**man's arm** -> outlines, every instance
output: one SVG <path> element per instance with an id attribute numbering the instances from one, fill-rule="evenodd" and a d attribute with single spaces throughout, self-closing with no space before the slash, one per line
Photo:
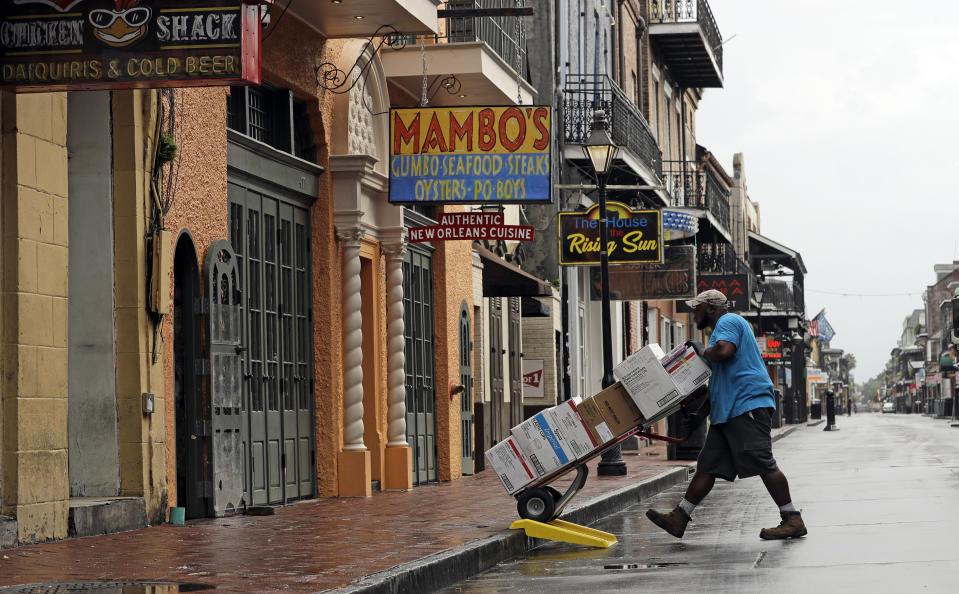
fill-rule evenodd
<path id="1" fill-rule="evenodd" d="M 707 361 L 714 362 L 721 362 L 732 358 L 736 351 L 736 345 L 727 341 L 717 340 L 716 344 L 706 349 L 705 350 L 702 355 Z"/>

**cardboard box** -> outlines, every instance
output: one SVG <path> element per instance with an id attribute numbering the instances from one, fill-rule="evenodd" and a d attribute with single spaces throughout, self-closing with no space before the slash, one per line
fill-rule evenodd
<path id="1" fill-rule="evenodd" d="M 583 400 L 575 397 L 545 411 L 550 424 L 567 454 L 576 459 L 582 459 L 598 447 L 601 442 L 595 439 L 580 415 L 578 406 Z"/>
<path id="2" fill-rule="evenodd" d="M 511 430 L 512 435 L 525 456 L 530 460 L 540 474 L 546 474 L 587 455 L 599 445 L 593 439 L 579 415 L 576 406 L 577 398 L 540 412 Z"/>
<path id="3" fill-rule="evenodd" d="M 623 385 L 647 421 L 652 422 L 667 415 L 668 409 L 679 401 L 683 396 L 673 380 L 660 361 L 666 357 L 658 344 L 651 343 L 628 357 L 613 369 L 613 374 Z"/>
<path id="4" fill-rule="evenodd" d="M 644 417 L 622 384 L 618 382 L 582 402 L 579 407 L 581 416 L 597 437 L 601 439 L 603 443 L 613 440 L 639 425 L 645 423 Z"/>
<path id="5" fill-rule="evenodd" d="M 711 375 L 711 369 L 703 359 L 697 355 L 693 349 L 684 345 L 680 345 L 666 356 L 662 361 L 665 368 L 683 396 L 689 395 L 708 382 Z"/>
<path id="6" fill-rule="evenodd" d="M 485 452 L 486 458 L 510 495 L 517 493 L 524 487 L 538 477 L 533 467 L 524 456 L 512 437 L 508 437 Z"/>

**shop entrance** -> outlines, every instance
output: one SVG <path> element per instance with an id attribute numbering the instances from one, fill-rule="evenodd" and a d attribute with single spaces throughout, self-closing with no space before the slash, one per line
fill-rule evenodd
<path id="1" fill-rule="evenodd" d="M 433 322 L 433 292 L 432 255 L 429 250 L 411 244 L 404 257 L 404 295 L 406 356 L 407 440 L 412 449 L 414 486 L 438 481 L 435 405 Z"/>
<path id="2" fill-rule="evenodd" d="M 244 172 L 231 167 L 228 182 L 230 240 L 235 250 L 242 294 L 241 313 L 243 334 L 241 362 L 244 385 L 244 413 L 247 417 L 243 425 L 245 491 L 248 505 L 272 505 L 313 496 L 315 492 L 315 472 L 312 305 L 309 208 L 297 193 L 285 191 L 273 181 L 304 188 L 303 168 L 285 168 L 283 161 L 268 161 L 269 155 L 251 154 L 249 148 L 231 144 L 231 161 L 244 164 Z M 304 187 L 315 187 L 315 176 Z"/>

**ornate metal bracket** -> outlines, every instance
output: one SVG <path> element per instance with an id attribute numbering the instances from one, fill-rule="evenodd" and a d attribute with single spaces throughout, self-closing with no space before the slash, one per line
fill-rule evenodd
<path id="1" fill-rule="evenodd" d="M 385 44 L 394 49 L 403 49 L 407 43 L 407 36 L 403 35 L 393 25 L 381 25 L 371 36 L 349 71 L 345 72 L 334 64 L 330 62 L 325 62 L 314 68 L 317 84 L 326 90 L 338 94 L 348 93 L 365 74 L 372 63 L 373 58 Z M 353 71 L 357 71 L 357 76 L 352 77 Z"/>

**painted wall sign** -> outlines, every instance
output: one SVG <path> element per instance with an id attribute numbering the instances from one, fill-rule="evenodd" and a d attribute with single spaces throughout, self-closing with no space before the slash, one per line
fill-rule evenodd
<path id="1" fill-rule="evenodd" d="M 0 6 L 0 85 L 22 92 L 201 86 L 260 82 L 260 30 L 259 9 L 252 0 L 4 0 Z"/>
<path id="2" fill-rule="evenodd" d="M 610 298 L 616 300 L 690 299 L 696 295 L 695 246 L 665 246 L 663 263 L 622 265 L 611 266 L 609 270 Z M 599 266 L 590 269 L 591 289 L 591 300 L 601 300 L 601 272 Z"/>
<path id="3" fill-rule="evenodd" d="M 505 225 L 503 213 L 492 213 L 470 212 L 468 213 L 444 213 L 441 217 L 439 225 L 431 226 L 412 227 L 408 229 L 408 241 L 412 243 L 418 242 L 452 240 L 479 240 L 532 241 L 534 237 L 534 227 L 528 226 Z"/>
<path id="4" fill-rule="evenodd" d="M 438 202 L 469 203 L 504 202 L 549 202 L 551 197 L 551 109 L 546 106 L 457 107 L 391 109 L 390 114 L 390 202 L 399 203 Z"/>
<path id="5" fill-rule="evenodd" d="M 610 264 L 647 263 L 661 263 L 663 259 L 662 232 L 662 220 L 660 210 L 631 210 L 627 205 L 617 202 L 607 202 L 609 244 L 607 250 Z M 559 258 L 561 265 L 594 265 L 600 263 L 601 235 L 598 204 L 583 212 L 559 212 L 560 251 Z"/>
<path id="6" fill-rule="evenodd" d="M 523 385 L 523 398 L 545 398 L 544 381 L 545 360 L 541 359 L 524 359 L 522 361 Z"/>

